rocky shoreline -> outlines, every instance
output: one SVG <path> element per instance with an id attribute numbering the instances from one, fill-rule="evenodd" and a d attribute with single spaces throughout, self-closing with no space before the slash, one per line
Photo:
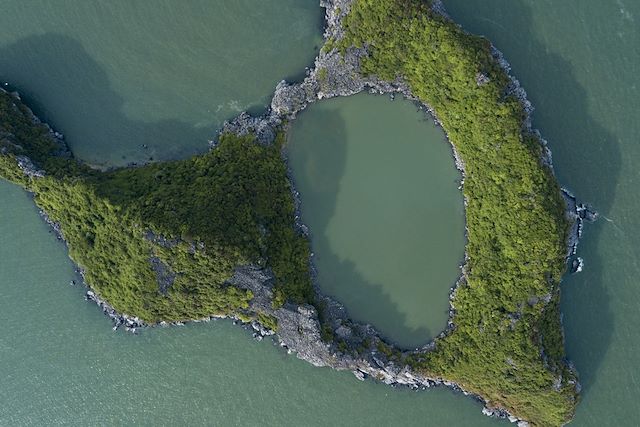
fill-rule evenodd
<path id="1" fill-rule="evenodd" d="M 482 397 L 468 393 L 457 384 L 440 378 L 431 378 L 415 372 L 401 361 L 413 351 L 402 351 L 381 337 L 371 325 L 357 323 L 351 320 L 341 304 L 321 294 L 314 280 L 314 285 L 322 310 L 320 314 L 314 306 L 286 304 L 278 308 L 272 307 L 274 277 L 270 272 L 255 266 L 238 267 L 228 284 L 252 291 L 254 297 L 250 303 L 250 311 L 271 316 L 277 320 L 277 332 L 256 320 L 247 322 L 237 317 L 232 318 L 253 329 L 256 340 L 272 334 L 283 348 L 315 366 L 325 366 L 340 370 L 351 370 L 360 381 L 370 377 L 386 384 L 421 389 L 442 384 L 484 403 L 484 415 L 506 418 L 520 426 L 529 425 L 526 421 L 520 420 L 502 409 L 489 407 Z M 390 82 L 371 77 L 363 77 L 359 72 L 361 59 L 367 55 L 366 48 L 349 48 L 343 55 L 334 49 L 322 50 L 302 82 L 292 84 L 282 81 L 277 85 L 268 113 L 258 118 L 245 113 L 224 124 L 221 132 L 256 135 L 258 142 L 268 144 L 274 140 L 278 129 L 292 120 L 309 105 L 320 100 L 340 96 L 349 96 L 363 91 L 394 96 L 399 94 L 414 102 L 440 125 L 434 111 L 415 97 L 408 86 L 400 79 Z M 568 190 L 563 189 L 562 193 L 567 204 L 567 218 L 573 223 L 568 238 L 567 260 L 576 255 L 577 245 L 582 233 L 584 222 L 594 220 L 598 215 L 587 206 L 578 202 Z M 326 9 L 325 41 L 339 40 L 345 35 L 341 23 L 353 0 L 321 0 L 320 5 Z M 140 328 L 151 326 L 137 318 L 120 313 L 88 287 L 85 298 L 95 303 L 114 321 L 114 329 L 121 327 L 134 333 Z M 526 131 L 536 134 L 544 148 L 542 162 L 553 170 L 551 153 L 538 131 L 532 128 L 531 121 L 532 107 L 518 81 L 510 75 L 512 83 L 510 90 L 521 101 L 527 115 L 525 122 Z M 465 267 L 467 255 L 465 250 L 465 260 L 461 268 L 462 274 L 451 291 L 448 326 L 438 335 L 443 338 L 453 329 L 455 291 L 465 282 Z M 296 225 L 301 232 L 308 235 L 308 228 L 301 222 L 299 194 L 293 189 L 296 206 Z M 465 166 L 448 136 L 456 166 L 462 175 L 461 189 L 464 184 Z M 27 158 L 20 161 L 20 166 L 26 174 L 42 174 Z M 492 47 L 492 54 L 509 75 L 510 67 L 498 50 Z M 42 216 L 52 227 L 59 239 L 64 240 L 63 231 L 42 212 Z M 435 1 L 433 8 L 446 17 L 446 12 L 440 1 Z M 434 347 L 434 340 L 417 350 L 426 352 Z M 479 75 L 475 78 L 479 85 L 483 83 L 485 76 Z M 55 138 L 63 144 L 61 135 L 51 131 Z M 328 331 L 335 339 L 328 341 L 324 339 Z M 195 321 L 207 321 L 218 317 L 212 317 Z M 184 324 L 176 321 L 174 325 Z M 156 326 L 167 325 L 163 322 Z"/>
<path id="2" fill-rule="evenodd" d="M 412 93 L 407 84 L 400 79 L 390 82 L 371 77 L 364 77 L 358 72 L 361 59 L 367 55 L 366 48 L 350 48 L 342 55 L 334 49 L 320 52 L 313 67 L 301 83 L 291 84 L 283 81 L 278 84 L 268 113 L 261 117 L 252 117 L 244 113 L 224 125 L 222 132 L 231 132 L 243 134 L 254 132 L 261 143 L 269 143 L 275 137 L 275 130 L 285 121 L 291 121 L 310 104 L 326 98 L 351 95 L 364 91 L 377 94 L 401 95 L 414 102 L 440 126 L 439 120 L 431 107 L 419 101 Z M 279 322 L 277 337 L 281 345 L 301 358 L 317 366 L 329 366 L 335 369 L 350 370 L 360 379 L 371 377 L 391 385 L 401 385 L 413 388 L 426 388 L 436 385 L 444 385 L 468 395 L 459 385 L 439 378 L 430 378 L 414 372 L 407 366 L 398 366 L 374 347 L 366 352 L 355 357 L 337 346 L 334 341 L 330 344 L 322 343 L 318 315 L 313 307 L 286 307 L 273 313 Z M 563 188 L 562 195 L 566 203 L 566 216 L 572 225 L 567 238 L 567 260 L 571 265 L 571 272 L 580 272 L 584 261 L 580 258 L 574 258 L 585 221 L 594 221 L 598 215 L 589 206 L 578 202 L 571 192 Z M 316 282 L 314 284 L 318 296 L 329 309 L 323 320 L 329 323 L 339 338 L 366 335 L 367 339 L 395 348 L 391 344 L 382 339 L 372 326 L 354 323 L 349 319 L 343 306 L 320 293 Z M 541 162 L 553 171 L 552 155 L 547 143 L 538 130 L 532 127 L 533 107 L 518 80 L 510 74 L 511 67 L 499 50 L 492 45 L 492 54 L 511 80 L 510 92 L 522 103 L 525 113 L 524 130 L 537 136 L 543 148 Z M 344 35 L 340 20 L 348 13 L 352 0 L 321 0 L 321 4 L 326 10 L 325 41 L 340 40 Z M 507 419 L 521 426 L 529 425 L 526 421 L 518 419 L 502 409 L 488 407 L 482 396 L 473 396 L 484 405 L 483 414 Z M 448 326 L 438 337 L 444 337 L 453 327 L 454 303 L 456 291 L 465 280 L 464 266 L 467 260 L 467 255 L 465 250 L 465 263 L 461 266 L 462 274 L 451 291 Z M 464 184 L 465 165 L 447 135 L 452 151 L 456 167 L 462 174 L 461 189 Z M 301 221 L 299 193 L 293 189 L 297 210 L 297 227 L 306 234 L 308 229 Z M 448 16 L 441 2 L 435 1 L 432 9 L 444 16 Z M 259 283 L 253 283 L 251 288 L 254 293 L 267 288 Z M 302 325 L 303 334 L 291 328 L 293 318 L 293 325 Z M 424 351 L 433 348 L 433 340 L 419 350 Z M 486 76 L 476 76 L 478 85 L 482 84 Z M 241 273 L 245 279 L 251 281 L 246 271 Z M 411 352 L 399 352 L 404 355 Z"/>

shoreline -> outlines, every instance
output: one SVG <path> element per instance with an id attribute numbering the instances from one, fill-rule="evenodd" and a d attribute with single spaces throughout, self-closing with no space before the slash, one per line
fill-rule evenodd
<path id="1" fill-rule="evenodd" d="M 432 108 L 415 97 L 406 83 L 399 79 L 392 82 L 380 80 L 374 76 L 364 77 L 358 73 L 359 59 L 367 54 L 366 49 L 349 48 L 343 58 L 334 48 L 326 52 L 322 49 L 303 82 L 290 84 L 282 80 L 277 86 L 270 109 L 262 118 L 250 117 L 243 113 L 235 119 L 225 123 L 221 132 L 249 132 L 254 128 L 257 135 L 265 135 L 264 129 L 267 125 L 276 128 L 285 121 L 290 122 L 310 104 L 328 98 L 353 95 L 365 91 L 375 94 L 394 96 L 400 94 L 417 105 L 443 130 L 448 143 L 451 148 L 455 164 L 462 177 L 460 186 L 466 210 L 468 200 L 464 194 L 465 166 L 455 146 Z M 585 222 L 594 222 L 599 215 L 590 206 L 582 203 L 566 188 L 560 186 L 560 192 L 565 203 L 565 216 L 570 224 L 566 238 L 567 248 L 565 261 L 573 273 L 581 271 L 583 260 L 578 258 L 579 267 L 575 270 L 571 263 L 572 257 L 576 255 Z M 502 54 L 491 42 L 491 53 L 511 81 L 509 92 L 519 100 L 526 114 L 523 130 L 535 136 L 542 147 L 541 161 L 555 178 L 551 152 L 547 142 L 532 124 L 534 108 L 521 84 L 511 73 L 511 67 Z M 326 10 L 325 45 L 344 36 L 340 21 L 348 12 L 352 0 L 321 0 L 321 4 Z M 485 398 L 467 392 L 457 384 L 438 378 L 422 377 L 423 383 L 414 388 L 427 388 L 434 385 L 445 385 L 454 390 L 473 397 L 484 404 L 483 414 L 508 419 L 521 425 L 529 425 L 526 421 L 518 419 L 502 409 L 487 407 Z M 461 267 L 461 274 L 451 289 L 449 300 L 449 314 L 446 328 L 418 350 L 427 351 L 433 348 L 436 338 L 445 336 L 455 327 L 454 322 L 456 292 L 465 281 L 468 252 L 465 244 L 464 261 Z M 290 168 L 288 166 L 296 208 L 296 225 L 308 237 L 308 227 L 301 222 L 299 193 L 296 189 Z M 322 294 L 314 277 L 314 288 L 318 296 L 336 306 L 344 314 L 346 310 L 341 304 Z M 432 10 L 451 20 L 440 0 L 434 2 Z M 396 347 L 390 340 L 385 340 L 369 325 L 364 325 L 370 328 L 377 338 L 389 345 Z M 352 372 L 360 379 L 364 379 L 367 373 L 359 369 Z M 468 241 L 468 230 L 465 213 L 465 241 Z M 408 384 L 398 381 L 392 384 L 401 384 L 413 387 L 415 382 Z M 311 258 L 310 262 L 312 273 L 315 269 Z M 332 79 L 334 85 L 332 89 L 328 84 Z M 345 369 L 339 366 L 331 366 L 335 369 Z M 404 356 L 411 351 L 401 351 Z M 372 358 L 378 363 L 373 353 Z M 286 154 L 282 156 L 287 161 Z M 570 369 L 575 371 L 571 364 Z"/>
<path id="2" fill-rule="evenodd" d="M 274 316 L 278 321 L 277 340 L 283 348 L 315 366 L 326 366 L 339 370 L 351 370 L 358 379 L 370 377 L 389 385 L 422 389 L 442 384 L 485 404 L 484 414 L 508 419 L 521 425 L 528 425 L 502 409 L 488 408 L 486 400 L 480 396 L 467 392 L 457 384 L 440 378 L 431 378 L 415 372 L 407 366 L 393 362 L 415 352 L 400 349 L 389 340 L 383 339 L 371 325 L 354 322 L 349 319 L 346 309 L 339 303 L 321 293 L 315 278 L 315 268 L 311 257 L 309 261 L 316 296 L 325 307 L 322 316 L 327 318 L 320 322 L 320 313 L 312 306 L 287 304 L 275 310 L 271 305 L 273 277 L 268 272 L 253 266 L 239 266 L 228 283 L 255 293 L 249 308 Z M 443 128 L 432 108 L 418 100 L 402 80 L 389 82 L 372 77 L 363 77 L 358 73 L 360 59 L 367 54 L 366 49 L 350 48 L 343 56 L 334 49 L 321 50 L 303 82 L 291 84 L 281 81 L 276 88 L 269 111 L 262 116 L 253 117 L 245 112 L 223 125 L 221 133 L 230 132 L 238 134 L 255 133 L 259 143 L 271 143 L 278 129 L 284 127 L 309 105 L 320 100 L 340 96 L 349 96 L 366 90 L 371 93 L 392 95 L 399 94 L 414 102 L 432 118 L 439 127 Z M 589 207 L 578 202 L 573 194 L 563 188 L 562 193 L 571 227 L 567 237 L 567 262 L 576 252 L 585 222 L 598 216 Z M 509 74 L 510 67 L 499 51 L 491 44 L 494 57 L 512 81 L 511 91 L 521 102 L 526 113 L 525 127 L 527 131 L 537 136 L 543 148 L 541 161 L 553 171 L 550 151 L 545 141 L 531 124 L 533 108 L 519 82 Z M 325 8 L 326 27 L 324 32 L 325 44 L 344 36 L 341 20 L 347 13 L 352 0 L 321 0 L 321 6 Z M 162 326 L 167 323 L 147 324 L 134 317 L 119 313 L 91 289 L 82 276 L 87 289 L 86 299 L 95 302 L 106 315 L 114 321 L 114 330 L 123 325 L 130 332 L 136 332 L 136 328 Z M 464 259 L 459 277 L 449 294 L 449 314 L 446 328 L 417 351 L 427 351 L 433 348 L 435 338 L 445 336 L 455 327 L 454 322 L 456 292 L 465 282 L 468 253 L 465 243 Z M 236 316 L 212 316 L 205 319 L 189 321 L 198 322 L 223 317 L 228 317 L 255 331 L 255 339 L 275 334 L 257 321 L 246 322 Z M 308 237 L 308 228 L 301 220 L 299 194 L 287 163 L 288 174 L 296 208 L 295 227 Z M 468 202 L 464 195 L 465 165 L 445 130 L 446 138 L 451 148 L 455 164 L 462 177 L 460 189 L 463 193 L 465 210 Z M 330 324 L 333 332 L 344 342 L 349 343 L 346 349 L 340 347 L 336 339 L 327 344 L 322 337 L 322 324 Z M 363 353 L 353 355 L 352 337 L 369 339 L 374 343 Z M 64 241 L 62 230 L 41 211 L 42 216 L 52 227 L 60 239 Z M 434 3 L 434 10 L 446 16 L 444 9 L 439 1 Z M 380 345 L 389 350 L 392 356 L 380 350 Z M 465 212 L 465 242 L 468 234 Z M 63 137 L 51 130 L 61 142 Z M 24 172 L 28 174 L 29 166 L 25 164 Z M 173 322 L 174 326 L 184 322 Z"/>

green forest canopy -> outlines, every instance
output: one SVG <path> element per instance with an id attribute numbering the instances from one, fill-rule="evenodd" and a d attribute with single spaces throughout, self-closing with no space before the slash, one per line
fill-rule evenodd
<path id="1" fill-rule="evenodd" d="M 433 108 L 464 163 L 468 259 L 463 282 L 454 296 L 454 328 L 435 342 L 435 350 L 404 355 L 404 361 L 428 376 L 443 378 L 485 398 L 490 406 L 506 408 L 509 412 L 538 426 L 561 425 L 572 418 L 577 402 L 576 374 L 565 360 L 559 310 L 560 280 L 565 268 L 566 234 L 569 226 L 557 183 L 550 169 L 541 161 L 542 150 L 539 138 L 525 127 L 525 110 L 511 91 L 509 78 L 492 55 L 488 40 L 468 34 L 420 0 L 356 0 L 344 21 L 345 39 L 331 42 L 344 52 L 352 46 L 367 47 L 369 56 L 363 60 L 361 72 L 390 80 L 403 77 L 415 95 Z M 275 145 L 259 145 L 250 138 L 224 134 L 215 150 L 193 159 L 101 172 L 80 164 L 51 138 L 46 127 L 33 124 L 30 112 L 10 95 L 0 93 L 0 175 L 34 192 L 35 202 L 62 226 L 72 258 L 84 269 L 88 282 L 117 309 L 148 321 L 192 319 L 216 314 L 243 313 L 252 297 L 249 291 L 225 285 L 235 266 L 249 262 L 270 267 L 276 275 L 276 301 L 314 302 L 308 267 L 309 251 L 307 240 L 295 232 L 292 196 L 280 152 L 283 134 Z M 158 260 L 176 275 L 170 288 L 160 289 L 151 259 Z M 41 178 L 26 176 L 18 165 L 19 156 L 28 156 L 46 175 Z"/>
<path id="2" fill-rule="evenodd" d="M 118 311 L 151 322 L 197 319 L 219 314 L 236 314 L 247 308 L 251 292 L 225 284 L 237 266 L 252 263 L 272 268 L 276 278 L 276 302 L 292 301 L 297 303 L 312 302 L 313 294 L 308 268 L 309 242 L 294 230 L 294 206 L 285 165 L 280 156 L 283 135 L 272 145 L 257 145 L 251 136 L 222 135 L 217 147 L 208 153 L 185 160 L 152 164 L 135 168 L 122 168 L 104 172 L 91 169 L 77 161 L 52 138 L 47 127 L 33 123 L 30 111 L 7 93 L 0 93 L 0 148 L 4 155 L 0 157 L 0 175 L 33 192 L 35 201 L 47 214 L 51 220 L 60 224 L 72 258 L 84 271 L 87 282 Z M 20 168 L 16 156 L 26 156 L 45 172 L 44 177 L 27 177 Z M 172 284 L 165 289 L 159 288 L 152 258 L 173 275 Z"/>
<path id="3" fill-rule="evenodd" d="M 408 83 L 414 95 L 432 107 L 465 165 L 464 191 L 468 237 L 464 282 L 457 290 L 454 301 L 454 329 L 443 338 L 436 339 L 435 351 L 412 355 L 413 367 L 427 374 L 456 382 L 465 389 L 482 396 L 492 405 L 507 408 L 511 413 L 536 425 L 561 425 L 572 418 L 577 401 L 576 374 L 565 361 L 559 309 L 559 284 L 565 268 L 566 240 L 569 225 L 559 187 L 551 171 L 542 161 L 542 145 L 539 137 L 526 128 L 523 105 L 512 92 L 510 79 L 492 55 L 490 42 L 484 38 L 467 34 L 456 24 L 431 10 L 429 3 L 419 0 L 356 0 L 344 21 L 346 36 L 338 45 L 343 52 L 353 46 L 367 48 L 369 54 L 362 63 L 362 72 L 390 80 L 401 77 Z"/>

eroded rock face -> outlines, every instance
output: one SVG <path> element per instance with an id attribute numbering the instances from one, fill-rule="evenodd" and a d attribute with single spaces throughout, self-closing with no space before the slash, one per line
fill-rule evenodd
<path id="1" fill-rule="evenodd" d="M 262 117 L 254 117 L 243 111 L 241 114 L 231 121 L 225 122 L 222 128 L 222 133 L 231 133 L 243 136 L 250 134 L 254 134 L 258 142 L 264 144 L 269 144 L 274 141 L 276 134 L 276 129 L 282 122 L 279 116 L 273 115 Z M 215 141 L 210 145 L 215 146 Z"/>
<path id="2" fill-rule="evenodd" d="M 31 177 L 35 177 L 39 178 L 44 177 L 45 173 L 43 170 L 36 168 L 32 161 L 28 157 L 24 156 L 17 156 L 16 158 L 18 165 L 25 175 Z"/>
<path id="3" fill-rule="evenodd" d="M 114 323 L 113 329 L 115 330 L 122 326 L 128 331 L 134 333 L 140 328 L 148 326 L 145 322 L 138 318 L 119 313 L 106 301 L 101 298 L 96 293 L 91 290 L 88 290 L 85 295 L 85 300 L 92 301 L 98 305 L 105 315 L 112 319 Z"/>
<path id="4" fill-rule="evenodd" d="M 316 58 L 313 68 L 309 70 L 305 79 L 298 83 L 289 83 L 283 80 L 276 87 L 268 113 L 261 117 L 253 117 L 244 112 L 237 117 L 223 125 L 222 133 L 231 132 L 243 135 L 255 133 L 259 142 L 270 143 L 275 137 L 275 129 L 282 124 L 284 120 L 292 120 L 310 104 L 319 100 L 342 96 L 350 96 L 366 90 L 372 93 L 385 94 L 402 93 L 407 99 L 416 100 L 406 84 L 400 79 L 391 83 L 374 77 L 362 76 L 359 72 L 361 60 L 368 54 L 366 48 L 355 48 L 351 47 L 343 54 L 335 49 L 323 49 Z M 352 0 L 323 0 L 320 5 L 326 9 L 325 17 L 327 25 L 324 34 L 325 40 L 341 40 L 345 35 L 340 21 L 348 14 Z"/>
<path id="5" fill-rule="evenodd" d="M 448 384 L 442 380 L 429 378 L 413 371 L 401 362 L 406 353 L 401 352 L 384 342 L 372 326 L 352 322 L 341 305 L 329 298 L 319 296 L 324 307 L 324 328 L 328 327 L 337 338 L 329 342 L 323 341 L 323 333 L 317 310 L 313 306 L 286 304 L 278 309 L 272 306 L 274 277 L 270 272 L 255 266 L 238 267 L 228 284 L 250 290 L 254 296 L 250 303 L 250 311 L 272 316 L 277 320 L 277 331 L 275 336 L 280 345 L 299 358 L 319 367 L 329 367 L 340 370 L 351 370 L 358 379 L 370 377 L 391 385 L 395 384 L 417 388 L 429 387 L 438 384 Z M 272 334 L 252 322 L 251 326 L 262 336 Z M 384 348 L 386 352 L 380 350 Z"/>
<path id="6" fill-rule="evenodd" d="M 168 291 L 173 284 L 176 278 L 176 275 L 169 266 L 165 263 L 159 258 L 155 256 L 151 256 L 149 260 L 152 269 L 155 274 L 156 280 L 158 284 L 158 288 L 160 293 L 166 295 Z"/>
<path id="7" fill-rule="evenodd" d="M 567 256 L 568 258 L 576 255 L 579 241 L 582 236 L 585 222 L 593 222 L 597 220 L 599 216 L 597 212 L 589 205 L 579 202 L 573 194 L 569 190 L 562 188 L 561 192 L 567 206 L 566 215 L 572 225 L 568 237 L 568 243 Z M 582 268 L 583 261 L 580 262 Z"/>

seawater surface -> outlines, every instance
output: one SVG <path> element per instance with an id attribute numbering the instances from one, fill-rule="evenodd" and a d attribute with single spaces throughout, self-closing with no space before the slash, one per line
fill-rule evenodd
<path id="1" fill-rule="evenodd" d="M 360 382 L 350 373 L 315 367 L 290 355 L 269 340 L 258 342 L 246 331 L 228 321 L 144 330 L 138 335 L 111 330 L 111 321 L 93 304 L 84 301 L 81 287 L 68 284 L 78 279 L 64 248 L 41 219 L 29 196 L 16 186 L 0 181 L 0 376 L 0 425 L 23 426 L 61 425 L 127 425 L 352 426 L 388 425 L 441 426 L 493 426 L 496 422 L 481 415 L 479 404 L 466 397 L 441 388 L 422 393 L 392 388 L 370 381 Z"/>
<path id="2" fill-rule="evenodd" d="M 263 111 L 280 79 L 302 77 L 305 67 L 311 65 L 320 45 L 323 11 L 316 0 L 240 0 L 226 1 L 194 0 L 184 1 L 164 0 L 142 1 L 119 0 L 101 1 L 73 0 L 2 0 L 0 8 L 0 81 L 7 81 L 20 91 L 39 116 L 63 133 L 77 156 L 94 164 L 107 166 L 132 162 L 173 159 L 205 151 L 208 143 L 224 120 L 234 117 L 243 110 Z"/>
<path id="3" fill-rule="evenodd" d="M 448 295 L 459 274 L 464 252 L 464 216 L 462 195 L 458 188 L 461 176 L 455 168 L 451 148 L 440 128 L 412 102 L 398 99 L 392 102 L 387 96 L 360 94 L 347 98 L 337 98 L 313 104 L 296 119 L 290 132 L 287 152 L 296 188 L 300 193 L 303 222 L 310 228 L 318 283 L 321 289 L 345 305 L 350 317 L 374 325 L 383 335 L 404 347 L 422 346 L 446 327 L 448 314 Z"/>

